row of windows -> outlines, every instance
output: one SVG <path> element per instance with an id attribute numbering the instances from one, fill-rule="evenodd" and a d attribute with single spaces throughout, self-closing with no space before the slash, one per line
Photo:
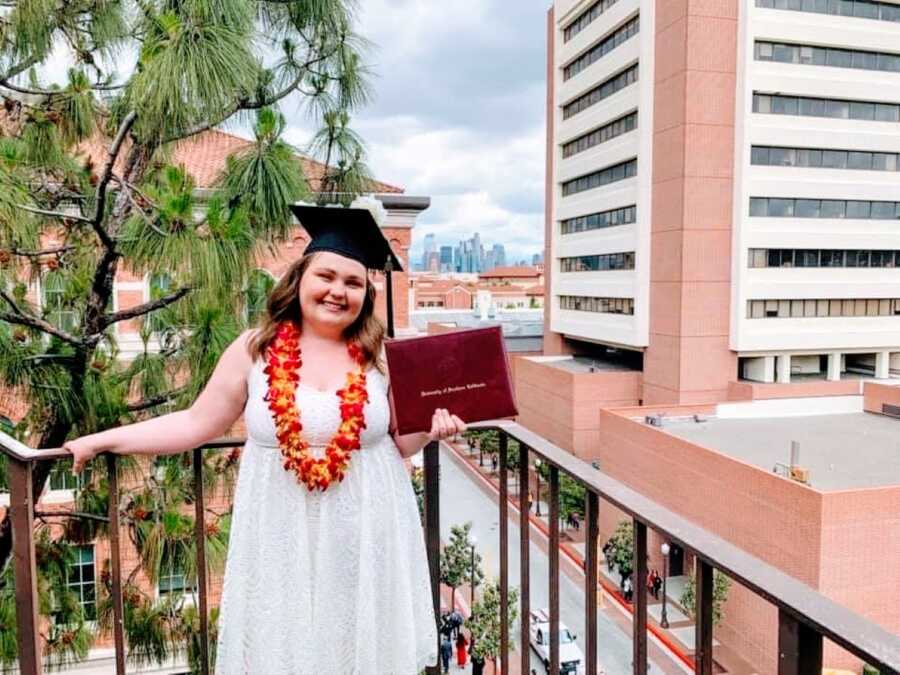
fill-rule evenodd
<path id="1" fill-rule="evenodd" d="M 890 250 L 849 250 L 827 249 L 749 249 L 749 267 L 754 268 L 777 267 L 816 267 L 889 268 L 900 267 L 900 251 Z"/>
<path id="2" fill-rule="evenodd" d="M 564 295 L 560 297 L 560 308 L 564 310 L 583 311 L 600 313 L 634 315 L 634 302 L 633 298 L 613 298 Z"/>
<path id="3" fill-rule="evenodd" d="M 564 80 L 570 79 L 629 39 L 639 32 L 639 17 L 636 16 L 602 40 L 563 69 Z"/>
<path id="4" fill-rule="evenodd" d="M 900 105 L 896 104 L 807 97 L 762 94 L 754 93 L 753 102 L 753 112 L 767 114 L 778 114 L 858 120 L 900 122 Z"/>
<path id="5" fill-rule="evenodd" d="M 870 0 L 756 0 L 756 7 L 783 9 L 815 13 L 826 14 L 900 22 L 900 5 L 892 4 Z"/>
<path id="6" fill-rule="evenodd" d="M 562 196 L 567 196 L 629 178 L 637 175 L 637 159 L 633 159 L 563 183 L 562 188 Z"/>
<path id="7" fill-rule="evenodd" d="M 636 206 L 630 206 L 568 219 L 561 221 L 561 234 L 568 234 L 628 224 L 636 222 Z"/>
<path id="8" fill-rule="evenodd" d="M 750 217 L 784 217 L 838 219 L 866 219 L 889 220 L 900 219 L 900 202 L 884 201 L 845 200 L 753 197 L 750 200 Z"/>
<path id="9" fill-rule="evenodd" d="M 59 329 L 70 333 L 76 331 L 79 314 L 70 299 L 70 291 L 66 288 L 63 275 L 57 271 L 50 271 L 41 279 L 42 303 L 44 315 L 47 321 Z M 245 293 L 245 303 L 248 325 L 254 326 L 265 311 L 268 296 L 275 284 L 275 280 L 263 270 L 254 270 L 250 275 Z M 152 302 L 170 294 L 174 289 L 172 278 L 164 273 L 151 276 L 149 280 L 149 297 Z M 170 311 L 165 308 L 151 313 L 145 316 L 146 325 L 152 333 L 162 333 L 171 324 Z"/>
<path id="10" fill-rule="evenodd" d="M 614 94 L 637 81 L 639 76 L 639 64 L 635 64 L 608 79 L 563 107 L 563 119 L 567 119 L 577 114 Z"/>
<path id="11" fill-rule="evenodd" d="M 828 149 L 815 149 L 760 146 L 752 146 L 751 151 L 751 164 L 767 166 L 788 166 L 793 167 L 888 171 L 898 171 L 898 153 L 890 153 Z"/>
<path id="12" fill-rule="evenodd" d="M 609 271 L 614 270 L 633 270 L 635 266 L 635 252 L 616 253 L 560 258 L 561 272 Z"/>
<path id="13" fill-rule="evenodd" d="M 755 60 L 789 63 L 896 72 L 900 72 L 900 55 L 878 52 L 819 47 L 791 44 L 756 41 L 755 46 Z"/>
<path id="14" fill-rule="evenodd" d="M 602 14 L 615 4 L 619 0 L 598 0 L 593 5 L 583 12 L 570 24 L 564 30 L 564 42 L 568 42 Z"/>
<path id="15" fill-rule="evenodd" d="M 564 158 L 567 158 L 633 130 L 637 127 L 637 112 L 633 112 L 625 116 L 603 126 L 591 132 L 581 136 L 563 145 L 562 149 Z"/>
<path id="16" fill-rule="evenodd" d="M 900 299 L 804 299 L 800 300 L 748 300 L 747 318 L 753 319 L 764 318 L 815 318 L 900 316 Z"/>

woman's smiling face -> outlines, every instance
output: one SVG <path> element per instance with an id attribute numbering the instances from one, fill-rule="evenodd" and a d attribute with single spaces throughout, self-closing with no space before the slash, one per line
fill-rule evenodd
<path id="1" fill-rule="evenodd" d="M 301 278 L 299 289 L 299 298 L 303 323 L 317 325 L 327 332 L 341 332 L 351 325 L 359 315 L 365 299 L 367 284 L 367 271 L 362 263 L 332 252 L 323 251 L 316 254 Z"/>

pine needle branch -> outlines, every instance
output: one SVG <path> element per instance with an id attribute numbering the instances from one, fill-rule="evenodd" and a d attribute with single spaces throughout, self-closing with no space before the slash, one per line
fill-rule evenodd
<path id="1" fill-rule="evenodd" d="M 109 517 L 94 514 L 75 511 L 61 511 L 57 512 L 39 511 L 34 512 L 35 517 L 46 518 L 60 517 L 75 518 L 94 520 L 107 523 L 109 522 Z"/>
<path id="2" fill-rule="evenodd" d="M 13 247 L 6 249 L 0 249 L 0 250 L 4 250 L 15 256 L 30 258 L 37 258 L 48 255 L 54 255 L 66 252 L 75 249 L 75 246 L 69 245 L 35 251 L 31 251 L 20 249 Z"/>
<path id="3" fill-rule="evenodd" d="M 168 402 L 175 398 L 186 390 L 185 386 L 153 397 L 132 403 L 127 404 L 127 410 L 131 412 L 138 412 L 143 411 Z"/>
<path id="4" fill-rule="evenodd" d="M 176 302 L 189 293 L 193 289 L 190 287 L 183 287 L 177 291 L 153 301 L 141 304 L 131 308 L 117 312 L 105 315 L 102 320 L 103 328 L 118 322 L 131 319 L 148 314 L 156 310 L 161 309 Z"/>
<path id="5" fill-rule="evenodd" d="M 22 313 L 18 313 L 0 312 L 0 320 L 16 325 L 20 325 L 33 328 L 50 335 L 54 336 L 67 343 L 79 348 L 83 347 L 82 342 L 76 337 L 66 332 L 56 328 L 46 321 L 30 315 Z"/>
<path id="6" fill-rule="evenodd" d="M 16 207 L 27 212 L 52 218 L 56 218 L 64 220 L 69 220 L 77 222 L 82 222 L 88 224 L 93 224 L 93 220 L 89 218 L 80 215 L 56 211 L 42 209 L 25 205 L 21 205 L 17 204 Z"/>

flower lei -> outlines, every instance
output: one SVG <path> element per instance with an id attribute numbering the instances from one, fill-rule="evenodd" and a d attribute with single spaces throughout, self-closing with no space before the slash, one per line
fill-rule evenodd
<path id="1" fill-rule="evenodd" d="M 268 391 L 265 397 L 275 422 L 276 434 L 286 470 L 296 472 L 299 482 L 305 484 L 309 490 L 326 490 L 333 481 L 342 481 L 353 451 L 360 449 L 360 433 L 365 427 L 364 406 L 368 399 L 364 369 L 365 363 L 363 352 L 358 343 L 348 343 L 348 353 L 359 366 L 357 371 L 348 373 L 346 386 L 337 392 L 340 402 L 341 423 L 327 446 L 324 457 L 316 458 L 311 455 L 309 443 L 303 438 L 299 411 L 296 406 L 295 393 L 300 380 L 301 353 L 299 345 L 300 331 L 292 322 L 281 322 L 268 352 L 268 365 L 263 369 L 268 379 Z"/>

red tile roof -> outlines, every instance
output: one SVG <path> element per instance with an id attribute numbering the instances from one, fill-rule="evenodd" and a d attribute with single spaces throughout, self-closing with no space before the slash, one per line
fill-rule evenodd
<path id="1" fill-rule="evenodd" d="M 490 271 L 479 274 L 479 278 L 502 278 L 513 277 L 526 278 L 537 277 L 541 274 L 536 268 L 529 266 L 508 266 L 504 267 L 497 267 Z"/>
<path id="2" fill-rule="evenodd" d="M 245 151 L 252 147 L 253 142 L 228 133 L 214 129 L 199 133 L 187 139 L 176 142 L 170 150 L 169 160 L 172 164 L 183 166 L 187 173 L 192 176 L 197 188 L 208 188 L 213 186 L 224 167 L 228 156 Z M 98 172 L 106 160 L 110 140 L 98 131 L 94 136 L 82 142 L 76 150 L 76 154 L 92 160 Z M 325 171 L 325 165 L 301 154 L 296 154 L 311 190 L 318 191 Z M 403 193 L 405 189 L 378 181 L 373 181 L 369 191 L 377 193 Z M 117 171 L 121 170 L 126 152 L 121 152 L 115 167 Z M 0 132 L 5 128 L 0 118 Z"/>

